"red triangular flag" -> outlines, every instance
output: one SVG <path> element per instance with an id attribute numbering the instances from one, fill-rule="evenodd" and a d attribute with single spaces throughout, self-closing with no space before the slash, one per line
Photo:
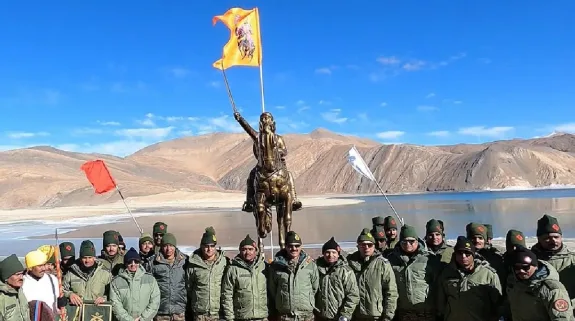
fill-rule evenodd
<path id="1" fill-rule="evenodd" d="M 105 164 L 103 160 L 96 160 L 94 161 L 89 161 L 85 163 L 81 166 L 81 170 L 85 172 L 87 178 L 94 188 L 96 194 L 102 194 L 107 192 L 116 188 L 116 184 Z"/>

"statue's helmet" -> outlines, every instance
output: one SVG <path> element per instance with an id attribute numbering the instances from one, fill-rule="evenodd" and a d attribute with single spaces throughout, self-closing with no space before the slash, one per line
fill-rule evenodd
<path id="1" fill-rule="evenodd" d="M 263 112 L 260 116 L 259 126 L 259 130 L 262 131 L 266 125 L 269 125 L 272 132 L 275 132 L 276 128 L 276 124 L 272 114 L 268 112 Z"/>

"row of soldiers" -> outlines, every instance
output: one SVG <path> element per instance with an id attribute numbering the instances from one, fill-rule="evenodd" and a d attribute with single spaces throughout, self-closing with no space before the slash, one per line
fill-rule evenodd
<path id="1" fill-rule="evenodd" d="M 271 262 L 266 261 L 249 234 L 239 244 L 237 257 L 229 258 L 217 245 L 215 229 L 207 228 L 200 239 L 200 247 L 189 256 L 179 251 L 175 235 L 168 233 L 168 226 L 161 222 L 155 223 L 152 235 L 143 235 L 139 241 L 140 251 L 122 249 L 119 232 L 108 231 L 103 234 L 103 250 L 97 258 L 94 244 L 89 241 L 82 242 L 77 260 L 73 244 L 64 242 L 60 246 L 63 270 L 63 300 L 55 300 L 54 313 L 65 304 L 81 305 L 84 300 L 92 300 L 98 304 L 111 300 L 115 321 L 173 321 L 260 320 L 305 321 L 312 320 L 349 321 L 471 320 L 486 321 L 501 319 L 518 321 L 543 320 L 574 320 L 572 302 L 575 286 L 575 256 L 562 241 L 562 231 L 556 218 L 545 214 L 537 223 L 538 242 L 530 249 L 526 248 L 525 237 L 521 231 L 511 230 L 506 235 L 506 249 L 499 249 L 491 244 L 485 224 L 471 223 L 466 227 L 466 235 L 458 237 L 455 246 L 445 243 L 445 227 L 441 221 L 433 219 L 426 224 L 425 238 L 420 238 L 416 229 L 408 225 L 399 226 L 392 217 L 375 217 L 372 228 L 363 229 L 357 238 L 357 251 L 350 253 L 344 252 L 333 237 L 322 246 L 322 256 L 315 259 L 302 249 L 303 243 L 299 235 L 291 230 L 286 237 L 286 248 L 277 253 Z M 0 321 L 28 321 L 21 306 L 24 294 L 19 288 L 18 278 L 22 279 L 23 267 L 14 255 L 0 262 Z M 40 266 L 49 275 L 52 258 L 31 259 L 39 256 L 36 250 L 26 256 L 26 274 L 34 274 L 34 268 Z"/>

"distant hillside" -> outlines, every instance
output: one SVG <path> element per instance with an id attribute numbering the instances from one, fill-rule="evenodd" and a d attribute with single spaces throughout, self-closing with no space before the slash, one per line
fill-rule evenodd
<path id="1" fill-rule="evenodd" d="M 383 145 L 369 139 L 340 135 L 321 128 L 308 134 L 288 134 L 284 136 L 289 149 L 288 166 L 295 175 L 298 193 L 377 193 L 375 185 L 354 172 L 347 163 L 347 153 L 351 146 L 356 145 L 386 192 L 451 191 L 494 189 L 519 186 L 530 187 L 575 184 L 575 143 L 575 135 L 560 133 L 537 139 L 500 141 L 476 145 L 466 144 L 447 146 Z M 118 200 L 114 195 L 95 195 L 79 168 L 87 160 L 104 159 L 127 197 L 149 195 L 180 190 L 203 191 L 245 190 L 245 182 L 249 172 L 255 164 L 250 139 L 244 134 L 215 133 L 207 135 L 181 138 L 152 145 L 124 158 L 107 155 L 72 153 L 45 146 L 0 152 L 0 208 L 83 205 L 89 205 Z"/>

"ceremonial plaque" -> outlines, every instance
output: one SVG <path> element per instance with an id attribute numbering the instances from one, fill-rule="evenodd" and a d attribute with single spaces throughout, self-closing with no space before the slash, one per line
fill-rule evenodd
<path id="1" fill-rule="evenodd" d="M 81 321 L 112 321 L 112 306 L 111 302 L 105 302 L 99 305 L 94 304 L 93 302 L 85 301 L 82 307 L 82 313 Z"/>
<path id="2" fill-rule="evenodd" d="M 63 320 L 61 321 L 80 321 L 80 310 L 81 310 L 79 306 L 70 305 L 66 305 L 65 307 L 66 313 L 66 318 Z"/>

